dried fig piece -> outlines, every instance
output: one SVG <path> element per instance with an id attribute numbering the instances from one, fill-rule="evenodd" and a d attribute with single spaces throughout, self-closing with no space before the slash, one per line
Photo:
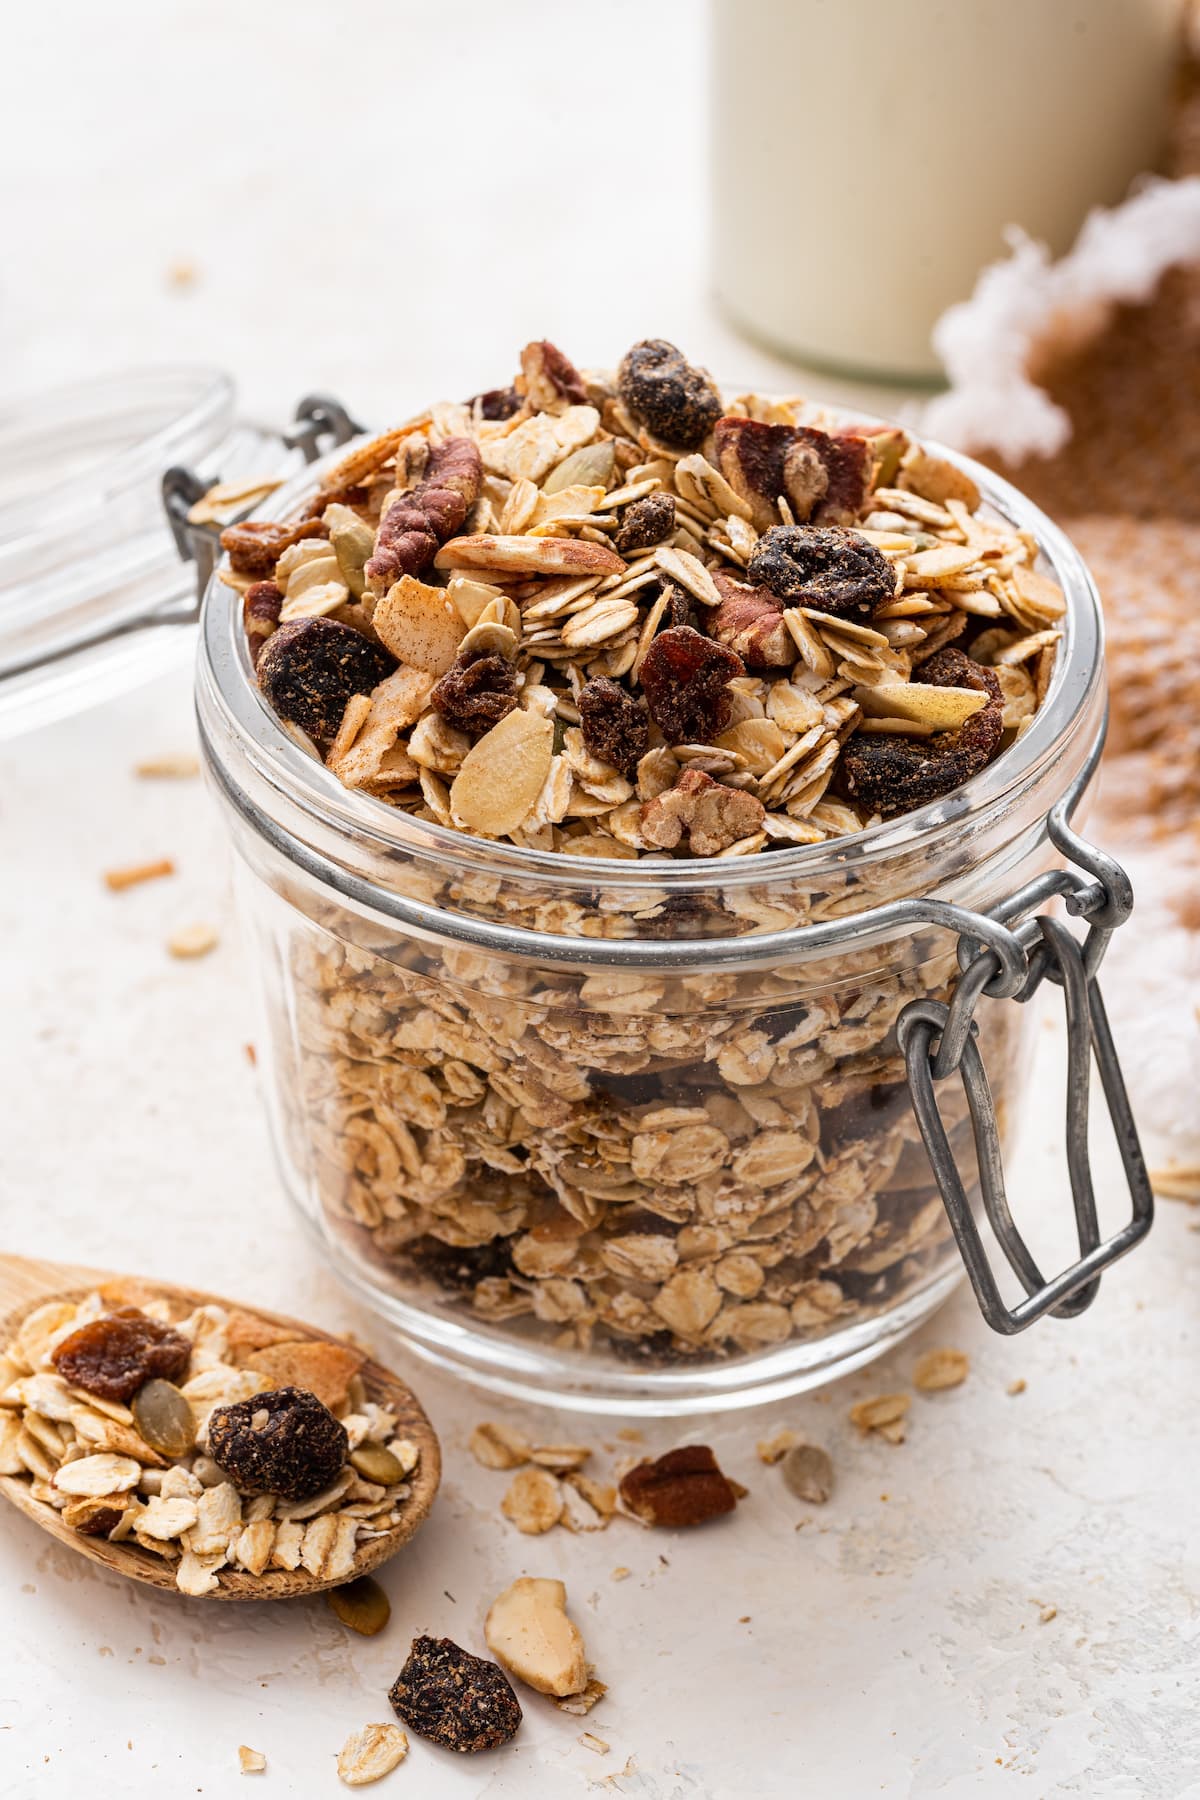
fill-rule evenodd
<path id="1" fill-rule="evenodd" d="M 812 527 L 774 526 L 761 537 L 747 568 L 747 575 L 788 605 L 805 605 L 837 617 L 865 621 L 872 617 L 876 609 L 894 598 L 895 578 L 891 563 L 877 547 L 858 533 L 838 527 Z"/>
<path id="2" fill-rule="evenodd" d="M 653 546 L 671 537 L 675 529 L 675 499 L 673 495 L 653 492 L 632 503 L 623 512 L 620 525 L 614 535 L 613 544 L 618 553 L 625 557 L 636 551 Z"/>
<path id="3" fill-rule="evenodd" d="M 477 740 L 517 706 L 518 684 L 516 667 L 503 656 L 490 652 L 468 651 L 460 655 L 431 691 L 430 704 L 450 726 Z"/>
<path id="4" fill-rule="evenodd" d="M 727 684 L 746 672 L 741 657 L 687 626 L 673 626 L 654 639 L 641 665 L 640 678 L 652 718 L 669 744 L 710 742 L 728 723 L 731 707 Z"/>
<path id="5" fill-rule="evenodd" d="M 272 580 L 254 582 L 247 590 L 243 599 L 243 623 L 248 643 L 252 665 L 256 668 L 264 643 L 278 627 L 284 595 Z"/>
<path id="6" fill-rule="evenodd" d="M 781 607 L 773 592 L 767 587 L 746 585 L 720 570 L 713 570 L 713 579 L 722 597 L 722 604 L 708 615 L 708 630 L 714 640 L 735 652 L 750 670 L 789 669 L 796 661 L 797 649 L 783 618 Z"/>
<path id="7" fill-rule="evenodd" d="M 645 703 L 637 699 L 608 677 L 596 677 L 586 683 L 579 695 L 578 702 L 584 744 L 590 754 L 630 778 L 635 774 L 638 762 L 647 749 L 649 741 L 649 718 Z"/>
<path id="8" fill-rule="evenodd" d="M 101 1398 L 127 1403 L 146 1381 L 158 1377 L 173 1381 L 187 1370 L 192 1344 L 178 1332 L 134 1308 L 126 1308 L 90 1321 L 61 1341 L 50 1356 L 54 1367 L 70 1384 Z"/>
<path id="9" fill-rule="evenodd" d="M 656 1459 L 642 1461 L 624 1475 L 619 1485 L 620 1497 L 629 1511 L 650 1526 L 677 1528 L 693 1527 L 734 1511 L 738 1496 L 734 1487 L 720 1469 L 710 1446 L 690 1445 L 672 1450 Z"/>
<path id="10" fill-rule="evenodd" d="M 318 744 L 325 747 L 336 737 L 348 701 L 357 694 L 368 694 L 397 666 L 389 653 L 350 627 L 323 616 L 292 621 L 276 630 L 263 646 L 258 663 L 258 679 L 263 694 L 279 716 L 300 726 Z"/>
<path id="11" fill-rule="evenodd" d="M 858 516 L 869 489 L 874 460 L 869 440 L 854 434 L 834 436 L 812 427 L 774 425 L 727 416 L 717 423 L 714 435 L 716 459 L 721 473 L 752 512 L 752 523 L 762 532 L 778 522 L 777 500 L 784 496 L 797 520 L 823 524 L 850 523 Z"/>
<path id="12" fill-rule="evenodd" d="M 721 414 L 722 404 L 718 390 L 707 372 L 688 363 L 681 351 L 667 340 L 642 340 L 627 352 L 618 369 L 618 391 L 631 415 L 664 443 L 687 450 L 698 448 Z"/>
<path id="13" fill-rule="evenodd" d="M 403 575 L 417 575 L 432 560 L 438 549 L 460 529 L 479 494 L 482 481 L 482 465 L 477 445 L 469 438 L 455 436 L 430 450 L 424 478 L 417 486 L 391 500 L 381 517 L 374 553 L 364 567 L 369 591 L 382 595 Z"/>
<path id="14" fill-rule="evenodd" d="M 944 647 L 913 672 L 913 681 L 937 686 L 966 688 L 987 694 L 987 704 L 958 727 L 923 740 L 885 734 L 853 734 L 845 744 L 842 757 L 843 777 L 848 794 L 889 818 L 944 797 L 984 768 L 999 748 L 1003 732 L 1004 696 L 995 672 L 955 649 Z"/>
<path id="15" fill-rule="evenodd" d="M 332 1483 L 347 1460 L 348 1440 L 345 1428 L 314 1394 L 298 1388 L 285 1387 L 264 1391 L 250 1399 L 214 1409 L 208 1424 L 209 1454 L 241 1492 L 251 1494 L 270 1492 L 298 1502 L 310 1498 Z"/>
<path id="16" fill-rule="evenodd" d="M 387 1695 L 396 1714 L 412 1731 L 445 1748 L 462 1753 L 475 1753 L 500 1747 L 516 1734 L 523 1717 L 519 1701 L 499 1667 L 462 1649 L 449 1638 L 415 1637 L 407 1660 Z"/>
<path id="17" fill-rule="evenodd" d="M 328 529 L 320 519 L 306 518 L 291 523 L 280 521 L 251 521 L 227 527 L 220 535 L 221 548 L 228 553 L 233 571 L 239 575 L 257 580 L 268 579 L 272 576 L 279 558 L 288 547 L 304 539 L 328 537 Z"/>

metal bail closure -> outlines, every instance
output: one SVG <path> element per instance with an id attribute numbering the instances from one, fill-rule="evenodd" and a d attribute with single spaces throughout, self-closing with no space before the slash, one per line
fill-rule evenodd
<path id="1" fill-rule="evenodd" d="M 985 1320 L 995 1331 L 1012 1336 L 1051 1311 L 1058 1317 L 1077 1317 L 1096 1297 L 1101 1272 L 1134 1247 L 1150 1230 L 1154 1201 L 1133 1118 L 1094 970 L 1098 957 L 1089 953 L 1099 926 L 1082 945 L 1059 920 L 1042 915 L 1030 923 L 1040 934 L 1029 950 L 1030 978 L 1013 999 L 1024 1004 L 1045 977 L 1063 988 L 1066 1009 L 1068 1068 L 1066 1119 L 1067 1161 L 1081 1257 L 1047 1282 L 1015 1223 L 1007 1200 L 995 1106 L 978 1043 L 978 1025 L 969 1017 L 997 964 L 994 950 L 982 950 L 969 962 L 950 1006 L 927 999 L 911 1001 L 900 1015 L 897 1028 L 918 1125 L 961 1254 Z M 1028 1297 L 1010 1309 L 1002 1298 L 938 1108 L 934 1083 L 956 1071 L 961 1075 L 976 1146 L 983 1209 L 1008 1262 Z M 1101 1242 L 1090 1165 L 1088 1138 L 1090 1073 L 1093 1056 L 1100 1075 L 1131 1196 L 1132 1217 L 1115 1235 Z M 1107 903 L 1102 891 L 1094 896 L 1093 906 Z"/>

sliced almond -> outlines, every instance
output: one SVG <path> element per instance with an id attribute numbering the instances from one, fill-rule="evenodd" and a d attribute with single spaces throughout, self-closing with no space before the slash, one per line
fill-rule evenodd
<path id="1" fill-rule="evenodd" d="M 403 665 L 437 676 L 444 674 L 455 660 L 464 631 L 463 619 L 443 589 L 428 585 L 407 574 L 394 584 L 375 608 L 372 624 L 381 641 Z"/>
<path id="2" fill-rule="evenodd" d="M 987 704 L 988 695 L 971 689 L 933 686 L 921 683 L 899 683 L 889 682 L 854 688 L 853 697 L 867 717 L 911 720 L 937 731 L 956 729 Z"/>
<path id="3" fill-rule="evenodd" d="M 618 574 L 624 571 L 625 563 L 615 552 L 605 546 L 572 538 L 477 535 L 452 539 L 436 554 L 434 566 L 441 569 L 474 568 L 534 574 Z"/>
<path id="4" fill-rule="evenodd" d="M 467 754 L 450 790 L 451 812 L 465 828 L 485 836 L 504 837 L 520 827 L 534 807 L 550 770 L 555 730 L 551 720 L 520 708 L 508 714 L 473 746 Z"/>

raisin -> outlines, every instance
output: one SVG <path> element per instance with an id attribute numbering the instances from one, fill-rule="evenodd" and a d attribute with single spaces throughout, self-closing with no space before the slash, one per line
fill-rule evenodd
<path id="1" fill-rule="evenodd" d="M 486 1279 L 506 1278 L 514 1272 L 509 1239 L 497 1238 L 478 1246 L 457 1247 L 428 1236 L 414 1240 L 407 1248 L 410 1259 L 445 1291 L 454 1294 L 471 1294 L 479 1282 Z"/>
<path id="2" fill-rule="evenodd" d="M 521 409 L 522 397 L 512 385 L 508 388 L 489 390 L 471 397 L 465 404 L 470 408 L 478 404 L 482 419 L 489 421 L 505 421 Z"/>
<path id="3" fill-rule="evenodd" d="M 357 694 L 368 694 L 397 666 L 393 656 L 358 632 L 326 617 L 297 619 L 280 627 L 266 640 L 259 657 L 257 671 L 261 691 L 279 716 L 300 726 L 318 745 L 328 745 L 336 735 L 349 700 Z"/>
<path id="4" fill-rule="evenodd" d="M 497 1664 L 470 1654 L 448 1638 L 417 1637 L 413 1641 L 410 1654 L 387 1696 L 397 1715 L 412 1731 L 449 1750 L 470 1754 L 496 1748 L 513 1739 L 522 1721 L 522 1709 L 514 1691 Z"/>
<path id="5" fill-rule="evenodd" d="M 649 745 L 649 719 L 645 703 L 636 699 L 608 677 L 596 677 L 586 683 L 579 695 L 578 701 L 583 739 L 589 753 L 631 778 Z"/>
<path id="6" fill-rule="evenodd" d="M 668 1452 L 654 1460 L 644 1460 L 626 1473 L 619 1483 L 620 1496 L 627 1509 L 649 1525 L 673 1528 L 692 1527 L 735 1510 L 738 1494 L 718 1466 L 712 1449 L 703 1445 L 687 1445 Z"/>
<path id="7" fill-rule="evenodd" d="M 630 504 L 623 512 L 621 523 L 613 538 L 613 546 L 622 556 L 661 543 L 672 535 L 675 529 L 675 498 L 670 494 L 652 493 Z"/>
<path id="8" fill-rule="evenodd" d="M 517 706 L 518 679 L 514 664 L 495 652 L 468 653 L 460 656 L 432 690 L 429 703 L 449 725 L 477 740 Z"/>
<path id="9" fill-rule="evenodd" d="M 775 526 L 760 538 L 746 571 L 748 579 L 769 589 L 776 597 L 791 605 L 805 605 L 833 616 L 861 621 L 871 618 L 877 608 L 895 597 L 895 575 L 891 564 L 877 547 L 855 532 L 837 527 Z"/>
<path id="10" fill-rule="evenodd" d="M 151 1378 L 174 1380 L 184 1374 L 191 1356 L 191 1343 L 181 1333 L 133 1308 L 128 1308 L 90 1321 L 59 1342 L 50 1359 L 65 1380 L 84 1391 L 109 1400 L 125 1403 Z"/>
<path id="11" fill-rule="evenodd" d="M 942 648 L 912 674 L 914 682 L 971 689 L 988 695 L 987 704 L 954 730 L 942 732 L 924 740 L 885 734 L 855 734 L 847 740 L 842 757 L 843 778 L 847 793 L 888 817 L 901 814 L 945 796 L 984 768 L 999 748 L 1003 732 L 1003 695 L 996 673 L 953 648 Z"/>
<path id="12" fill-rule="evenodd" d="M 333 1482 L 347 1461 L 348 1439 L 344 1426 L 314 1394 L 294 1386 L 264 1391 L 244 1401 L 216 1408 L 210 1418 L 208 1431 L 210 1455 L 241 1492 L 249 1494 L 272 1492 L 292 1501 L 309 1499 Z"/>
<path id="13" fill-rule="evenodd" d="M 721 414 L 723 402 L 708 372 L 690 365 L 677 347 L 665 340 L 644 340 L 633 346 L 622 360 L 618 373 L 618 390 L 630 413 L 666 444 L 691 451 L 700 445 Z"/>
<path id="14" fill-rule="evenodd" d="M 674 626 L 654 639 L 642 663 L 640 677 L 651 715 L 669 744 L 710 742 L 727 725 L 731 710 L 728 683 L 746 672 L 743 662 L 735 653 L 713 642 L 688 626 Z"/>
<path id="15" fill-rule="evenodd" d="M 237 574 L 257 580 L 270 578 L 283 551 L 301 540 L 328 537 L 328 529 L 321 521 L 307 518 L 291 523 L 280 521 L 252 521 L 227 527 L 220 535 L 221 547 L 228 553 L 233 571 Z"/>

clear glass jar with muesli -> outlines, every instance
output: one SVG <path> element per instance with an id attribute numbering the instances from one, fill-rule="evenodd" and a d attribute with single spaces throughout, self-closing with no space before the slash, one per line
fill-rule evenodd
<path id="1" fill-rule="evenodd" d="M 484 837 L 448 809 L 446 781 L 395 802 L 406 752 L 377 733 L 367 780 L 346 777 L 375 717 L 366 705 L 333 747 L 315 745 L 271 710 L 258 687 L 240 597 L 214 577 L 205 610 L 197 699 L 206 760 L 229 824 L 267 1015 L 260 1059 L 283 1182 L 339 1271 L 424 1354 L 498 1389 L 587 1406 L 668 1412 L 745 1403 L 810 1386 L 869 1359 L 922 1321 L 960 1279 L 963 1269 L 911 1104 L 896 1024 L 911 1001 L 947 1001 L 954 991 L 960 941 L 936 902 L 987 914 L 1061 859 L 1046 830 L 1049 811 L 1093 766 L 1105 709 L 1099 602 L 1083 564 L 1063 535 L 1013 489 L 962 459 L 949 459 L 978 499 L 978 527 L 1021 539 L 1034 608 L 998 646 L 1047 627 L 1035 608 L 1056 583 L 1064 600 L 1036 645 L 1043 679 L 1007 682 L 1005 747 L 954 789 L 904 813 L 853 805 L 845 787 L 716 853 L 669 856 L 654 837 L 624 845 L 600 798 L 575 823 L 533 818 L 528 831 Z M 1003 1148 L 1028 1100 L 1029 1008 L 981 997 L 974 1014 Z M 902 735 L 887 646 L 836 628 L 824 637 L 843 654 L 841 696 L 880 683 L 893 697 L 873 710 Z M 954 610 L 956 562 L 943 545 L 913 542 L 908 556 L 942 558 L 916 593 L 943 595 L 889 612 L 895 623 Z M 976 1198 L 975 1134 L 958 1084 L 941 1113 L 969 1198 Z M 296 521 L 340 486 L 327 461 L 277 495 L 271 517 Z M 752 731 L 740 757 L 706 764 L 734 795 L 753 791 Z M 579 687 L 567 695 L 553 752 L 604 789 L 569 733 Z M 757 533 L 738 549 L 743 512 L 707 522 L 740 574 Z M 702 548 L 687 516 L 667 548 L 687 558 Z M 500 645 L 513 589 L 502 592 L 489 622 Z M 878 909 L 914 897 L 931 905 L 902 917 Z M 798 647 L 823 614 L 792 622 Z M 528 566 L 516 603 L 529 630 Z M 743 706 L 733 724 L 775 717 Z M 884 544 L 898 521 L 884 517 L 873 529 Z M 478 579 L 467 561 L 449 581 Z M 607 808 L 629 805 L 627 781 Z"/>

